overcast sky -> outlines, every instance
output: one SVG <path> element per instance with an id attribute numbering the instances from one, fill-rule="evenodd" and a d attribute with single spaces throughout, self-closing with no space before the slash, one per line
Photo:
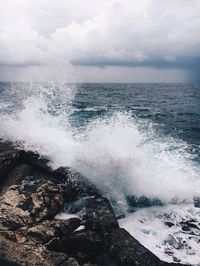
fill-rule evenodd
<path id="1" fill-rule="evenodd" d="M 175 82 L 196 81 L 200 80 L 200 0 L 89 0 L 0 0 L 0 80 L 27 81 L 39 81 L 52 80 L 61 81 L 116 82 Z"/>

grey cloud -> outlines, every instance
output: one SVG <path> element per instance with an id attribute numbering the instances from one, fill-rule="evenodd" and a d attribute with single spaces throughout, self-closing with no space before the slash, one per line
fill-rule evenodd
<path id="1" fill-rule="evenodd" d="M 168 60 L 164 60 L 156 57 L 146 61 L 133 61 L 128 59 L 124 60 L 116 60 L 94 57 L 95 58 L 81 59 L 73 60 L 70 62 L 74 65 L 85 66 L 93 66 L 100 67 L 113 66 L 134 67 L 150 67 L 168 69 L 172 68 L 173 69 L 178 69 L 176 68 L 182 69 L 186 69 L 196 71 L 200 70 L 200 56 L 198 57 L 188 56 L 188 57 L 181 58 L 183 57 L 177 59 L 173 61 Z"/>
<path id="2" fill-rule="evenodd" d="M 191 76 L 196 77 L 200 69 L 200 21 L 199 17 L 200 11 L 200 0 L 176 0 L 172 1 L 142 0 L 103 0 L 99 1 L 83 0 L 68 1 L 64 0 L 57 2 L 53 0 L 20 0 L 16 1 L 8 0 L 0 3 L 1 14 L 0 21 L 0 67 L 7 66 L 11 68 L 23 68 L 33 66 L 65 67 L 71 65 L 74 73 L 80 74 L 78 67 L 93 67 L 96 72 L 96 67 L 105 69 L 105 74 L 107 67 L 121 67 L 130 68 L 145 67 L 158 69 L 176 69 L 192 71 Z"/>

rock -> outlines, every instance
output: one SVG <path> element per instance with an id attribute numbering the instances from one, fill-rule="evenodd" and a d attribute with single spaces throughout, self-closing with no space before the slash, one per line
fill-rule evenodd
<path id="1" fill-rule="evenodd" d="M 78 172 L 69 167 L 64 167 L 66 168 L 61 167 L 54 171 L 53 174 L 57 177 L 55 178 L 59 178 L 63 181 L 63 185 L 64 197 L 65 201 L 69 202 L 74 200 L 78 197 L 86 195 L 100 195 L 99 191 L 87 178 L 83 176 Z"/>
<path id="2" fill-rule="evenodd" d="M 165 224 L 166 225 L 169 227 L 175 226 L 174 225 L 174 223 L 170 222 L 171 221 L 166 221 Z"/>
<path id="3" fill-rule="evenodd" d="M 33 181 L 29 180 L 25 180 L 19 185 L 10 186 L 0 199 L 0 218 L 1 222 L 0 226 L 1 230 L 15 230 L 25 226 L 29 226 L 34 223 L 46 219 L 51 219 L 56 214 L 63 209 L 64 203 L 61 186 L 52 181 L 48 180 L 39 180 Z"/>
<path id="4" fill-rule="evenodd" d="M 19 228 L 29 224 L 33 223 L 33 221 L 30 215 L 30 212 L 21 208 L 20 209 L 20 204 L 25 202 L 26 201 L 27 201 L 24 195 L 20 193 L 19 188 L 20 187 L 16 185 L 9 187 L 9 188 L 6 192 L 0 199 L 0 221 L 1 221 L 0 225 L 0 229 L 1 231 L 12 230 L 16 230 Z"/>
<path id="5" fill-rule="evenodd" d="M 106 236 L 105 237 L 105 247 L 109 252 L 113 258 L 117 261 L 118 265 L 131 266 L 135 265 L 140 266 L 150 265 L 153 266 L 157 266 L 159 262 L 159 259 L 152 253 L 143 246 L 135 239 L 125 230 L 125 229 L 121 228 L 110 233 Z"/>
<path id="6" fill-rule="evenodd" d="M 111 204 L 106 198 L 102 197 L 100 191 L 86 178 L 79 173 L 69 167 L 52 170 L 48 165 L 49 160 L 32 152 L 17 151 L 9 144 L 6 148 L 0 144 L 0 175 L 4 180 L 4 189 L 1 194 L 0 201 L 0 256 L 6 257 L 23 265 L 77 266 L 81 265 L 90 266 L 110 266 L 127 265 L 148 266 L 175 265 L 162 262 L 154 255 L 144 247 L 125 230 L 120 228 Z M 151 206 L 160 203 L 156 200 L 153 201 L 145 197 L 139 198 L 133 197 L 129 199 L 133 207 L 144 206 Z M 66 220 L 55 220 L 54 218 L 57 213 L 63 211 L 64 205 L 72 213 L 77 213 L 82 218 L 82 222 L 79 218 L 73 218 Z M 186 225 L 195 228 L 194 221 L 187 221 Z M 81 225 L 84 229 L 77 228 Z"/>
<path id="7" fill-rule="evenodd" d="M 116 261 L 118 266 L 135 266 L 133 265 L 141 266 L 145 266 L 149 265 L 154 266 L 183 266 L 183 264 L 171 263 L 164 262 L 157 258 L 153 253 L 148 250 L 134 238 L 125 230 L 125 229 L 121 228 L 110 233 L 106 236 L 105 237 L 105 249 L 107 249 L 111 255 Z"/>
<path id="8" fill-rule="evenodd" d="M 127 202 L 130 207 L 130 210 L 134 210 L 134 208 L 145 207 L 158 206 L 162 206 L 163 204 L 159 199 L 155 198 L 151 199 L 152 198 L 148 198 L 145 196 L 140 197 L 132 196 L 127 196 Z"/>
<path id="9" fill-rule="evenodd" d="M 8 173 L 6 178 L 4 182 L 3 187 L 1 191 L 1 194 L 3 194 L 9 186 L 19 184 L 31 171 L 31 167 L 29 165 L 25 164 L 20 164 L 16 166 Z"/>
<path id="10" fill-rule="evenodd" d="M 56 251 L 58 251 L 73 255 L 74 255 L 78 252 L 81 252 L 91 256 L 96 256 L 102 249 L 102 240 L 100 236 L 96 233 L 90 230 L 82 230 L 71 233 L 69 236 L 63 237 L 59 240 L 60 239 L 55 239 L 54 242 L 54 246 L 56 249 Z M 52 249 L 53 245 L 51 245 Z"/>
<path id="11" fill-rule="evenodd" d="M 41 220 L 53 218 L 57 213 L 63 209 L 64 205 L 64 200 L 62 191 L 62 187 L 52 180 L 47 180 L 49 181 L 43 180 L 45 181 L 40 181 L 37 188 L 35 193 L 31 194 L 30 196 L 32 200 L 33 207 L 31 213 L 31 214 L 37 222 L 38 221 L 42 221 Z"/>
<path id="12" fill-rule="evenodd" d="M 67 259 L 64 263 L 60 264 L 60 266 L 79 266 L 80 265 L 76 259 L 72 257 L 71 257 Z"/>
<path id="13" fill-rule="evenodd" d="M 52 221 L 47 220 L 42 222 L 35 226 L 29 228 L 25 228 L 27 227 L 21 229 L 20 232 L 25 233 L 25 235 L 29 238 L 34 239 L 35 242 L 40 243 L 46 243 L 52 239 L 52 238 L 65 236 L 71 233 L 76 229 L 78 228 L 81 222 L 80 219 L 76 218 L 72 218 L 68 220 L 50 220 Z"/>
<path id="14" fill-rule="evenodd" d="M 92 196 L 94 197 L 89 197 L 85 199 L 85 212 L 86 212 L 83 216 L 84 224 L 86 228 L 99 231 L 106 232 L 119 228 L 119 225 L 113 210 L 111 206 L 109 201 L 106 198 L 98 196 Z"/>
<path id="15" fill-rule="evenodd" d="M 52 168 L 48 165 L 49 161 L 46 157 L 40 156 L 40 155 L 35 153 L 31 151 L 27 151 L 21 150 L 20 149 L 19 154 L 21 161 L 26 163 L 33 167 L 34 167 L 35 170 L 43 171 L 41 172 L 46 173 L 51 173 L 53 172 Z"/>
<path id="16" fill-rule="evenodd" d="M 4 152 L 3 148 L 1 152 L 0 150 L 0 183 L 1 185 L 4 184 L 5 178 L 6 176 L 10 171 L 16 164 L 19 158 L 19 154 L 17 150 L 14 149 L 6 150 Z"/>
<path id="17" fill-rule="evenodd" d="M 183 231 L 190 231 L 190 227 L 187 225 L 183 225 L 182 228 Z"/>
<path id="18" fill-rule="evenodd" d="M 0 257 L 0 265 L 3 266 L 20 266 L 20 264 L 18 264 L 18 263 L 7 260 L 6 258 Z"/>
<path id="19" fill-rule="evenodd" d="M 200 197 L 195 197 L 193 201 L 194 202 L 194 206 L 197 208 L 200 208 Z"/>

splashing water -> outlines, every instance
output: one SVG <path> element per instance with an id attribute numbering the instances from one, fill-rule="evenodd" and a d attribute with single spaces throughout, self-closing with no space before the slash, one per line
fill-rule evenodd
<path id="1" fill-rule="evenodd" d="M 0 120 L 1 126 L 0 138 L 16 142 L 26 149 L 30 149 L 48 157 L 50 159 L 52 167 L 56 168 L 60 166 L 70 166 L 76 169 L 92 180 L 103 192 L 106 196 L 118 203 L 122 207 L 127 211 L 126 195 L 144 196 L 161 199 L 164 203 L 169 203 L 176 198 L 188 204 L 192 202 L 194 196 L 199 196 L 200 190 L 200 168 L 192 163 L 193 155 L 187 151 L 187 144 L 181 140 L 165 135 L 160 134 L 154 128 L 154 124 L 151 122 L 134 118 L 130 112 L 124 111 L 115 111 L 90 120 L 85 126 L 75 126 L 72 120 L 73 114 L 76 110 L 73 104 L 75 100 L 76 90 L 65 86 L 49 86 L 45 87 L 41 87 L 35 91 L 28 94 L 24 91 L 24 98 L 22 102 L 23 107 L 10 113 L 3 113 Z M 138 227 L 135 231 L 130 230 L 137 239 L 142 227 Z M 135 219 L 133 213 L 131 221 Z M 147 210 L 146 214 L 147 218 L 149 214 Z M 156 249 L 156 244 L 155 246 L 150 249 Z M 126 228 L 127 223 L 123 222 Z"/>

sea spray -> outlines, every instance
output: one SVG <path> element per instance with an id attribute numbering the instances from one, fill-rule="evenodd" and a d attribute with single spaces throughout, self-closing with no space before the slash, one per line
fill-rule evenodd
<path id="1" fill-rule="evenodd" d="M 92 180 L 106 195 L 125 203 L 125 196 L 130 195 L 144 196 L 158 198 L 164 201 L 170 201 L 175 198 L 186 199 L 192 201 L 193 196 L 198 195 L 200 190 L 200 175 L 199 168 L 194 166 L 191 160 L 192 154 L 188 153 L 186 143 L 177 139 L 168 136 L 164 136 L 155 131 L 152 122 L 145 122 L 134 118 L 130 112 L 124 111 L 113 111 L 113 112 L 92 120 L 83 127 L 76 127 L 72 125 L 72 115 L 74 111 L 73 103 L 76 90 L 65 86 L 49 86 L 40 88 L 27 97 L 24 89 L 24 98 L 22 108 L 13 113 L 1 116 L 1 137 L 8 139 L 21 145 L 26 149 L 31 149 L 39 153 L 48 157 L 51 161 L 51 165 L 55 168 L 61 166 L 71 166 L 78 170 Z"/>

